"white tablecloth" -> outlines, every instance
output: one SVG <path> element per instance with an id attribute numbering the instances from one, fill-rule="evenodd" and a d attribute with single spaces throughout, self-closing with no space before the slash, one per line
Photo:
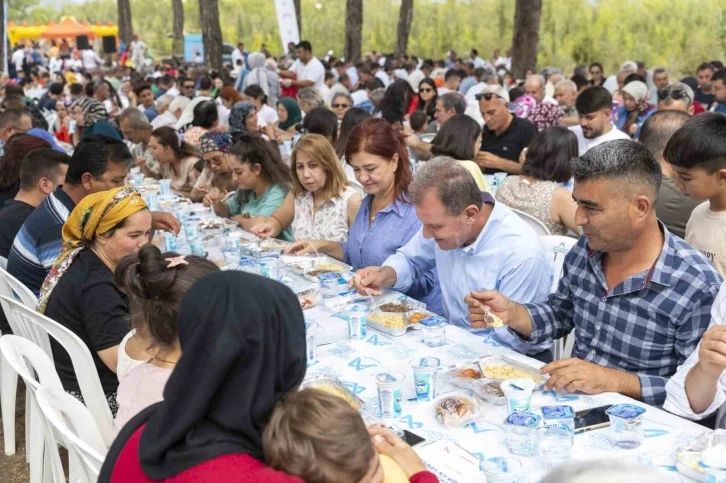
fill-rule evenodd
<path id="1" fill-rule="evenodd" d="M 421 332 L 411 330 L 403 337 L 392 337 L 369 328 L 364 341 L 349 341 L 346 321 L 319 305 L 305 311 L 305 318 L 318 323 L 318 358 L 308 369 L 306 378 L 324 375 L 337 377 L 344 385 L 365 402 L 363 412 L 375 416 L 381 416 L 374 377 L 378 373 L 394 370 L 405 373 L 402 416 L 393 423 L 404 429 L 415 433 L 428 440 L 417 449 L 431 469 L 438 470 L 441 481 L 477 481 L 468 471 L 477 471 L 478 460 L 510 455 L 503 442 L 506 407 L 485 404 L 480 419 L 462 428 L 446 428 L 435 420 L 434 413 L 435 402 L 421 403 L 416 401 L 409 362 L 413 357 L 432 356 L 440 359 L 443 367 L 469 362 L 486 355 L 503 354 L 538 368 L 543 363 L 516 353 L 496 343 L 487 336 L 475 336 L 456 326 L 446 326 L 447 345 L 432 349 L 421 342 Z M 667 481 L 691 481 L 677 473 L 672 458 L 675 449 L 706 431 L 704 427 L 618 394 L 608 393 L 595 396 L 566 394 L 560 395 L 552 391 L 535 391 L 533 398 L 533 413 L 543 405 L 564 404 L 573 406 L 576 411 L 614 403 L 629 402 L 646 407 L 644 426 L 645 443 L 634 450 L 623 450 L 609 443 L 607 428 L 576 435 L 572 457 L 579 459 L 625 458 L 648 463 L 661 468 Z M 537 481 L 545 471 L 536 457 L 518 457 L 524 466 L 522 482 Z M 211 259 L 223 259 L 221 249 L 224 245 L 220 235 L 204 243 Z M 296 284 L 305 283 L 304 279 L 288 272 L 286 280 Z M 467 450 L 474 457 L 464 454 L 458 457 L 454 454 L 457 447 Z M 179 236 L 180 251 L 186 251 L 184 233 Z M 238 232 L 244 238 L 254 238 L 247 232 Z M 202 218 L 213 216 L 207 209 Z"/>

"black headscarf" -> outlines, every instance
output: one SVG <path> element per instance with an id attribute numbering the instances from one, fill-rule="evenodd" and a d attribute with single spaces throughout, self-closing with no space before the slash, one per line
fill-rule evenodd
<path id="1" fill-rule="evenodd" d="M 140 463 L 144 473 L 151 479 L 164 479 L 223 454 L 242 453 L 263 460 L 262 433 L 277 401 L 300 384 L 305 374 L 306 360 L 304 319 L 298 300 L 290 290 L 278 282 L 241 272 L 226 271 L 208 276 L 196 283 L 185 296 L 180 307 L 178 323 L 182 355 L 164 390 L 164 401 L 141 413 L 126 425 L 110 450 L 99 480 L 110 477 L 116 457 L 133 431 L 147 420 L 139 444 Z"/>

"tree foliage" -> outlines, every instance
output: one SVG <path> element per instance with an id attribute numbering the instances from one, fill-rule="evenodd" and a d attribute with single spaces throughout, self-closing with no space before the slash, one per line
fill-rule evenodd
<path id="1" fill-rule="evenodd" d="M 700 61 L 726 57 L 726 0 L 603 0 L 543 0 L 538 66 L 559 66 L 569 69 L 579 62 L 601 61 L 610 74 L 625 60 L 642 60 L 649 66 L 663 65 L 681 73 L 691 72 Z M 408 51 L 426 57 L 443 58 L 448 50 L 453 49 L 463 56 L 474 46 L 483 57 L 490 57 L 495 47 L 505 51 L 511 45 L 515 2 L 511 0 L 416 0 Z M 273 2 L 266 0 L 218 0 L 224 41 L 232 44 L 244 39 L 247 49 L 256 50 L 264 43 L 274 52 L 284 52 L 280 39 Z M 313 43 L 315 54 L 322 55 L 332 49 L 338 57 L 343 54 L 346 0 L 301 0 L 304 29 L 303 37 Z M 394 52 L 401 0 L 365 0 L 363 23 L 363 51 Z M 131 0 L 134 31 L 148 42 L 157 56 L 171 53 L 172 14 L 168 1 Z M 82 5 L 65 4 L 63 14 L 74 15 L 78 20 L 101 21 L 116 21 L 116 2 L 112 0 L 94 0 Z M 32 8 L 38 0 L 12 0 L 10 4 L 10 19 L 17 22 L 58 20 L 59 13 L 47 7 Z M 185 0 L 185 33 L 200 32 L 198 1 Z M 238 39 L 240 31 L 245 38 Z"/>

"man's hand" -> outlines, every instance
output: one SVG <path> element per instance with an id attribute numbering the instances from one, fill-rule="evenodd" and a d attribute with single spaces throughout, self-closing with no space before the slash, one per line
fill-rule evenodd
<path id="1" fill-rule="evenodd" d="M 310 254 L 318 254 L 320 249 L 320 245 L 325 242 L 310 240 L 300 240 L 291 244 L 287 249 L 285 253 L 289 255 L 293 255 L 298 256 Z"/>
<path id="2" fill-rule="evenodd" d="M 249 231 L 260 238 L 265 239 L 275 236 L 275 231 L 277 228 L 278 224 L 273 221 L 267 220 L 269 221 L 264 221 L 254 226 Z"/>
<path id="3" fill-rule="evenodd" d="M 553 389 L 557 391 L 573 393 L 578 391 L 588 394 L 599 394 L 605 392 L 621 392 L 615 382 L 620 378 L 613 372 L 621 372 L 616 370 L 604 367 L 594 363 L 575 358 L 569 358 L 563 360 L 555 361 L 542 367 L 540 371 L 543 375 L 549 373 L 550 377 L 546 384 L 546 389 Z"/>
<path id="4" fill-rule="evenodd" d="M 212 206 L 222 200 L 227 194 L 227 190 L 221 190 L 215 189 L 205 195 L 202 202 L 205 207 Z"/>
<path id="5" fill-rule="evenodd" d="M 409 479 L 414 475 L 427 469 L 413 448 L 390 430 L 378 427 L 371 427 L 368 429 L 374 445 L 378 453 L 386 455 L 399 465 Z"/>
<path id="6" fill-rule="evenodd" d="M 477 329 L 483 329 L 490 328 L 487 318 L 487 311 L 500 318 L 504 324 L 509 325 L 513 308 L 512 306 L 513 302 L 497 291 L 483 291 L 481 292 L 471 292 L 464 300 L 469 309 L 469 316 L 472 328 Z"/>
<path id="7" fill-rule="evenodd" d="M 152 228 L 156 230 L 161 230 L 163 231 L 172 232 L 177 236 L 181 228 L 181 225 L 177 218 L 171 214 L 166 212 L 151 212 L 152 218 Z"/>
<path id="8" fill-rule="evenodd" d="M 372 295 L 374 296 L 381 295 L 383 288 L 392 285 L 387 282 L 389 276 L 388 271 L 393 271 L 393 269 L 386 267 L 378 267 L 372 266 L 357 271 L 353 277 L 349 282 L 349 286 L 354 288 L 362 295 Z"/>
<path id="9" fill-rule="evenodd" d="M 721 373 L 726 369 L 726 325 L 714 325 L 704 333 L 700 346 L 698 354 L 699 360 L 698 364 L 705 374 L 715 377 L 720 377 Z"/>
<path id="10" fill-rule="evenodd" d="M 147 161 L 144 157 L 138 156 L 140 157 L 136 157 L 135 161 L 135 165 L 141 168 L 145 167 L 147 163 Z"/>
<path id="11" fill-rule="evenodd" d="M 480 151 L 476 156 L 476 162 L 481 168 L 499 169 L 501 168 L 503 159 L 489 152 Z"/>

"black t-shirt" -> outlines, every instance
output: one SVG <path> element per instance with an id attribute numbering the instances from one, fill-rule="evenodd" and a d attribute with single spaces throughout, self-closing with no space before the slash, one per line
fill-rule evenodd
<path id="1" fill-rule="evenodd" d="M 5 190 L 0 191 L 0 206 L 4 205 L 6 201 L 13 199 L 17 194 L 19 190 L 19 182 L 11 187 Z"/>
<path id="2" fill-rule="evenodd" d="M 530 121 L 514 116 L 508 128 L 498 136 L 491 130 L 485 126 L 482 133 L 482 138 L 481 151 L 485 152 L 489 152 L 501 158 L 517 162 L 523 149 L 528 146 L 531 141 L 537 134 L 537 129 Z M 487 168 L 484 172 L 487 174 L 492 174 L 500 170 Z"/>
<path id="3" fill-rule="evenodd" d="M 70 330 L 85 342 L 92 355 L 104 392 L 115 393 L 119 384 L 116 374 L 107 367 L 97 355 L 98 351 L 111 348 L 119 344 L 130 329 L 127 319 L 128 309 L 127 299 L 115 286 L 112 272 L 90 248 L 81 252 L 58 282 L 49 299 L 45 315 L 59 323 Z M 80 391 L 70 358 L 64 349 L 51 338 L 51 343 L 55 366 L 65 390 Z"/>
<path id="4" fill-rule="evenodd" d="M 6 201 L 0 210 L 0 239 L 0 257 L 8 258 L 13 242 L 18 232 L 28 216 L 32 213 L 35 208 L 31 205 L 24 202 L 10 199 Z"/>
<path id="5" fill-rule="evenodd" d="M 716 100 L 715 95 L 711 94 L 704 94 L 699 87 L 695 94 L 695 100 L 699 102 L 708 111 L 712 105 Z"/>
<path id="6" fill-rule="evenodd" d="M 14 240 L 25 220 L 32 212 L 35 208 L 33 206 L 23 202 L 14 200 L 7 200 L 0 210 L 0 250 L 0 256 L 7 259 Z M 12 333 L 4 312 L 0 309 L 0 334 L 6 335 Z"/>

